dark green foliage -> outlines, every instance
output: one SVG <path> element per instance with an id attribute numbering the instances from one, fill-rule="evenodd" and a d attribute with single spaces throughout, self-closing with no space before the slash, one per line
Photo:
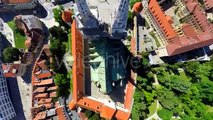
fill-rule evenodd
<path id="1" fill-rule="evenodd" d="M 142 92 L 137 89 L 136 90 L 134 96 L 134 104 L 132 110 L 132 119 L 135 120 L 141 120 L 146 118 L 149 113 L 148 107 L 150 105 L 146 103 L 146 99 L 144 94 L 142 93 L 144 92 Z"/>
<path id="2" fill-rule="evenodd" d="M 157 113 L 161 119 L 166 120 L 170 120 L 173 115 L 173 113 L 172 112 L 168 110 L 163 108 L 164 109 L 159 110 Z"/>
<path id="3" fill-rule="evenodd" d="M 66 97 L 70 94 L 69 90 L 70 92 L 70 80 L 71 79 L 67 78 L 66 74 L 56 74 L 54 77 L 54 81 L 55 83 L 58 87 L 57 91 L 57 95 L 58 97 L 62 96 L 66 96 Z"/>
<path id="4" fill-rule="evenodd" d="M 180 116 L 181 119 L 186 120 L 211 120 L 213 116 L 212 110 L 213 108 L 213 60 L 206 62 L 198 62 L 178 63 L 170 65 L 169 64 L 165 64 L 158 66 L 150 66 L 148 62 L 148 53 L 142 53 L 142 68 L 139 70 L 137 80 L 137 89 L 134 98 L 135 100 L 132 111 L 132 116 L 133 120 L 137 120 L 147 118 L 145 117 L 148 113 L 146 110 L 150 103 L 152 101 L 157 98 L 163 108 L 161 111 L 158 111 L 158 115 L 164 120 L 169 119 L 173 116 Z M 156 86 L 152 86 L 153 80 L 153 74 L 156 74 L 160 84 Z"/>
<path id="5" fill-rule="evenodd" d="M 50 32 L 52 37 L 59 39 L 63 42 L 66 42 L 68 39 L 68 33 L 61 27 L 53 26 L 55 27 L 50 28 L 49 31 Z"/>
<path id="6" fill-rule="evenodd" d="M 168 89 L 164 87 L 160 87 L 162 88 L 157 89 L 157 98 L 162 106 L 167 109 L 171 110 L 178 106 L 180 102 L 178 98 L 173 92 Z"/>
<path id="7" fill-rule="evenodd" d="M 58 22 L 60 26 L 62 26 L 67 30 L 71 28 L 63 21 L 61 15 L 62 17 L 63 7 L 64 6 L 61 6 L 58 8 L 53 9 L 54 17 L 56 21 L 57 22 Z"/>
<path id="8" fill-rule="evenodd" d="M 100 117 L 100 115 L 94 112 L 89 110 L 85 110 L 84 113 L 86 117 L 90 120 L 104 120 L 104 119 Z"/>
<path id="9" fill-rule="evenodd" d="M 18 61 L 19 60 L 20 52 L 17 48 L 12 47 L 8 47 L 4 49 L 3 54 L 3 58 L 4 62 L 10 63 L 16 61 Z"/>

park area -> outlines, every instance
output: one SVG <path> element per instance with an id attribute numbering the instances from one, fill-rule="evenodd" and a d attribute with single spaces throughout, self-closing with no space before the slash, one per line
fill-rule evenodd
<path id="1" fill-rule="evenodd" d="M 151 66 L 148 61 L 148 54 L 144 53 L 140 53 L 143 57 L 142 59 L 140 71 L 138 72 L 137 83 L 134 98 L 134 104 L 132 110 L 132 118 L 136 120 L 144 119 L 149 120 L 161 118 L 163 120 L 175 120 L 180 119 L 189 120 L 193 119 L 208 120 L 213 120 L 213 105 L 212 107 L 213 99 L 213 60 L 208 61 L 204 62 L 195 62 L 197 61 L 185 62 L 186 63 L 181 62 L 173 64 L 163 64 L 156 66 Z M 156 101 L 159 101 L 159 106 L 157 105 Z M 153 78 L 157 75 L 157 80 Z M 153 84 L 157 82 L 159 84 Z"/>
<path id="2" fill-rule="evenodd" d="M 18 30 L 17 28 L 14 20 L 10 21 L 9 20 L 8 24 L 13 31 L 14 35 L 15 44 L 16 48 L 19 48 L 17 49 L 21 48 L 25 48 L 25 43 L 26 37 L 23 31 Z"/>

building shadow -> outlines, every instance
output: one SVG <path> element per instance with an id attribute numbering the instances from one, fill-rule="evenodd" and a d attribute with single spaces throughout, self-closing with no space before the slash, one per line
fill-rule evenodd
<path id="1" fill-rule="evenodd" d="M 7 78 L 8 89 L 10 97 L 11 100 L 16 113 L 16 116 L 11 120 L 26 120 L 25 115 L 24 117 L 24 112 L 22 103 L 19 89 L 18 85 L 17 80 L 16 78 Z"/>

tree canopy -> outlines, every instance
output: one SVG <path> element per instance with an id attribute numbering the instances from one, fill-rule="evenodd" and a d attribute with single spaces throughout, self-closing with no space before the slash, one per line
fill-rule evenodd
<path id="1" fill-rule="evenodd" d="M 10 63 L 16 61 L 18 61 L 19 60 L 20 52 L 17 48 L 12 47 L 8 47 L 4 49 L 3 54 L 3 58 L 4 62 L 6 62 Z"/>

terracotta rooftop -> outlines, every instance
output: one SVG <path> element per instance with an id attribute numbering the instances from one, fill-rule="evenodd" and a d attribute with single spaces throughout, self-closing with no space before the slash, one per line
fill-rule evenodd
<path id="1" fill-rule="evenodd" d="M 38 87 L 32 92 L 35 93 L 41 93 L 46 91 L 46 87 Z"/>
<path id="2" fill-rule="evenodd" d="M 41 70 L 46 70 L 47 68 L 46 64 L 46 60 L 42 60 L 38 62 L 37 65 L 43 69 Z"/>
<path id="3" fill-rule="evenodd" d="M 202 0 L 204 1 L 205 9 L 208 10 L 213 8 L 213 0 Z"/>
<path id="4" fill-rule="evenodd" d="M 42 111 L 44 112 L 39 112 L 33 120 L 41 120 L 45 119 L 47 115 L 46 111 Z"/>
<path id="5" fill-rule="evenodd" d="M 41 80 L 40 82 L 36 82 L 35 81 L 34 86 L 41 86 L 50 85 L 54 83 L 53 79 L 51 78 L 49 79 Z"/>
<path id="6" fill-rule="evenodd" d="M 74 60 L 73 69 L 72 67 L 73 92 L 73 96 L 72 100 L 69 104 L 69 108 L 71 109 L 75 109 L 75 106 L 77 106 L 94 111 L 100 113 L 100 116 L 105 118 L 108 119 L 112 119 L 114 115 L 118 120 L 128 120 L 130 116 L 130 113 L 131 109 L 132 108 L 123 110 L 119 109 L 112 105 L 108 105 L 105 103 L 101 101 L 95 99 L 89 96 L 84 96 L 83 88 L 84 84 L 83 77 L 83 66 L 81 63 L 83 62 L 78 63 L 82 58 L 83 55 L 81 54 L 83 53 L 82 49 L 82 41 L 83 41 L 82 37 L 80 33 L 76 27 L 76 24 L 75 19 L 72 24 L 72 53 Z M 128 107 L 132 105 L 132 100 L 130 96 L 131 95 L 133 95 L 134 91 L 131 91 L 134 89 L 128 89 L 126 96 L 127 100 L 126 105 Z M 128 87 L 132 88 L 131 86 Z M 78 57 L 77 55 L 78 52 Z"/>
<path id="7" fill-rule="evenodd" d="M 53 91 L 57 90 L 58 86 L 52 86 L 54 87 L 50 87 L 46 90 L 49 91 Z"/>
<path id="8" fill-rule="evenodd" d="M 16 77 L 16 74 L 18 70 L 19 66 L 19 64 L 2 64 L 3 73 L 5 77 Z"/>
<path id="9" fill-rule="evenodd" d="M 134 8 L 132 8 L 135 13 L 140 13 L 142 11 L 143 7 L 142 2 L 136 2 L 133 7 Z"/>
<path id="10" fill-rule="evenodd" d="M 167 51 L 169 56 L 171 56 L 175 55 L 189 51 L 200 48 L 206 46 L 213 44 L 213 34 L 206 33 L 202 33 L 197 35 L 198 39 L 195 39 L 189 36 L 183 36 L 176 38 L 175 38 L 178 42 L 179 40 L 179 44 L 170 44 L 166 46 Z"/>
<path id="11" fill-rule="evenodd" d="M 42 104 L 44 105 L 46 109 L 50 109 L 54 107 L 55 106 L 51 103 L 45 103 L 47 104 Z"/>
<path id="12" fill-rule="evenodd" d="M 62 108 L 61 106 L 57 108 L 56 111 L 58 118 L 58 120 L 68 120 L 68 117 L 65 115 L 63 107 Z"/>
<path id="13" fill-rule="evenodd" d="M 37 79 L 42 79 L 52 77 L 52 73 L 50 72 L 44 72 L 46 73 L 41 73 L 36 76 Z"/>
<path id="14" fill-rule="evenodd" d="M 53 98 L 57 96 L 56 93 L 57 92 L 51 92 L 50 94 L 50 98 Z"/>
<path id="15" fill-rule="evenodd" d="M 65 22 L 71 23 L 72 21 L 72 16 L 73 14 L 71 10 L 65 10 L 67 11 L 63 11 L 62 14 L 62 20 Z"/>
<path id="16" fill-rule="evenodd" d="M 36 95 L 35 98 L 41 98 L 39 99 L 43 98 L 47 98 L 48 97 L 48 93 L 40 93 Z"/>
<path id="17" fill-rule="evenodd" d="M 150 0 L 149 3 L 149 5 L 148 6 L 150 11 L 160 26 L 162 30 L 167 38 L 168 39 L 169 39 L 173 38 L 177 36 L 170 23 L 168 22 L 166 17 L 164 13 L 161 9 L 157 1 L 155 0 Z"/>
<path id="18" fill-rule="evenodd" d="M 39 104 L 51 103 L 52 102 L 52 98 L 48 98 L 46 99 L 40 99 L 38 103 Z"/>
<path id="19" fill-rule="evenodd" d="M 205 14 L 204 15 L 204 10 L 200 7 L 198 1 L 194 0 L 189 0 L 186 2 L 186 6 L 189 11 L 191 14 L 195 19 L 200 26 L 203 32 L 213 32 L 213 28 L 211 24 L 212 23 L 209 23 Z"/>

